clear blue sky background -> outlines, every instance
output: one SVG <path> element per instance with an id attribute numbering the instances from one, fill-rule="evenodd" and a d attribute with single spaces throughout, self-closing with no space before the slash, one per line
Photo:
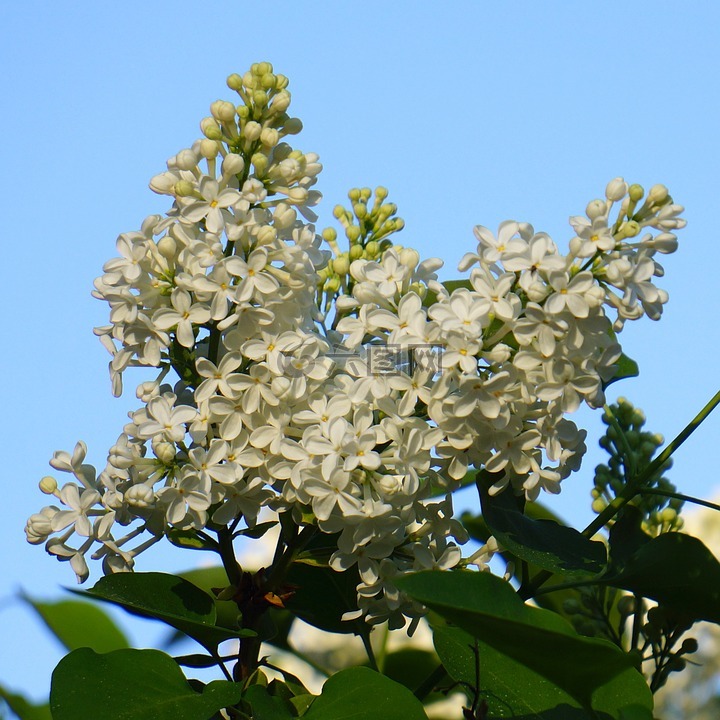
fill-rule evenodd
<path id="1" fill-rule="evenodd" d="M 648 413 L 650 427 L 672 438 L 718 388 L 718 244 L 717 236 L 719 146 L 720 5 L 709 2 L 513 2 L 288 2 L 59 2 L 4 3 L 0 11 L 0 135 L 6 169 L 0 177 L 0 203 L 3 219 L 2 354 L 5 418 L 0 539 L 3 560 L 0 583 L 0 682 L 41 697 L 61 653 L 25 608 L 9 599 L 21 586 L 36 596 L 52 597 L 74 581 L 70 569 L 24 541 L 24 520 L 46 502 L 36 486 L 54 449 L 71 449 L 79 438 L 89 443 L 91 460 L 101 466 L 135 401 L 132 391 L 120 400 L 111 398 L 106 354 L 91 329 L 107 321 L 106 307 L 90 298 L 91 283 L 114 252 L 116 234 L 138 228 L 145 215 L 166 210 L 166 201 L 147 190 L 148 178 L 164 169 L 164 160 L 199 137 L 198 123 L 214 99 L 230 97 L 224 78 L 264 59 L 290 77 L 294 111 L 306 126 L 296 145 L 319 153 L 325 168 L 318 186 L 324 195 L 320 225 L 332 224 L 332 207 L 354 185 L 387 185 L 407 224 L 400 241 L 447 260 L 446 279 L 463 253 L 475 247 L 471 228 L 478 222 L 493 228 L 504 219 L 528 220 L 563 244 L 571 235 L 567 216 L 579 213 L 617 175 L 648 186 L 662 181 L 687 209 L 688 227 L 681 235 L 681 249 L 664 263 L 671 301 L 660 324 L 646 320 L 630 325 L 622 337 L 626 352 L 640 362 L 641 377 L 618 388 Z M 678 454 L 672 478 L 685 491 L 708 497 L 716 489 L 720 417 L 713 417 Z M 593 467 L 602 457 L 595 449 L 552 506 L 579 525 L 589 520 L 589 491 Z M 180 570 L 198 559 L 170 551 L 143 555 L 138 568 Z M 596 439 L 600 419 L 585 412 L 581 417 Z M 134 640 L 147 645 L 145 626 L 133 625 Z"/>

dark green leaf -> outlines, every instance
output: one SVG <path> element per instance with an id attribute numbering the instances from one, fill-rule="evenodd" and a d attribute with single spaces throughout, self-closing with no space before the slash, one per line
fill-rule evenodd
<path id="1" fill-rule="evenodd" d="M 252 711 L 253 720 L 291 720 L 293 716 L 282 700 L 269 694 L 268 689 L 259 685 L 252 685 L 247 689 L 243 695 L 243 700 L 250 704 Z"/>
<path id="2" fill-rule="evenodd" d="M 704 620 L 720 624 L 720 564 L 709 549 L 698 538 L 678 532 L 663 533 L 641 545 L 632 555 L 624 560 L 620 570 L 603 578 L 603 582 L 655 600 L 662 605 L 673 609 L 692 620 Z"/>
<path id="3" fill-rule="evenodd" d="M 443 617 L 517 663 L 544 677 L 570 696 L 586 710 L 595 709 L 610 713 L 612 718 L 619 717 L 619 708 L 630 704 L 652 709 L 651 694 L 642 676 L 634 669 L 632 659 L 609 641 L 579 636 L 569 623 L 555 613 L 525 605 L 509 583 L 488 573 L 429 571 L 403 577 L 396 581 L 399 588 Z"/>
<path id="4" fill-rule="evenodd" d="M 403 648 L 385 656 L 382 668 L 383 674 L 413 691 L 417 689 L 424 679 L 434 671 L 438 664 L 438 659 L 433 652 L 416 648 Z"/>
<path id="5" fill-rule="evenodd" d="M 256 539 L 260 538 L 277 525 L 278 521 L 267 521 L 269 522 L 260 523 L 250 528 L 246 528 L 236 532 L 235 535 L 248 537 L 251 538 Z"/>
<path id="6" fill-rule="evenodd" d="M 227 588 L 230 584 L 223 566 L 210 566 L 189 570 L 177 574 L 214 597 L 217 617 L 216 626 L 233 629 L 238 629 L 238 608 L 235 602 L 218 600 L 213 594 L 212 589 Z"/>
<path id="7" fill-rule="evenodd" d="M 38 705 L 33 704 L 20 694 L 11 692 L 0 685 L 0 700 L 4 701 L 9 709 L 21 720 L 51 720 L 50 708 L 48 704 Z"/>
<path id="8" fill-rule="evenodd" d="M 98 654 L 86 647 L 72 652 L 59 663 L 52 676 L 51 703 L 53 720 L 87 720 L 92 717 L 108 720 L 209 720 L 218 710 L 235 704 L 240 700 L 241 690 L 239 685 L 226 681 L 212 681 L 199 693 L 192 689 L 179 667 L 170 657 L 157 650 L 120 650 L 105 654 Z"/>
<path id="9" fill-rule="evenodd" d="M 452 294 L 453 291 L 460 288 L 472 289 L 472 286 L 469 280 L 466 279 L 462 280 L 451 280 L 442 282 L 442 285 L 446 288 L 448 292 Z M 428 290 L 422 304 L 426 307 L 429 307 L 437 302 L 437 294 L 431 290 Z"/>
<path id="10" fill-rule="evenodd" d="M 313 703 L 304 717 L 308 720 L 428 720 L 422 705 L 407 688 L 372 670 L 362 667 L 356 667 L 339 672 L 328 679 L 324 684 L 322 693 Z"/>
<path id="11" fill-rule="evenodd" d="M 455 627 L 434 627 L 434 643 L 440 658 L 449 675 L 458 682 L 466 683 L 473 689 L 476 685 L 476 657 L 474 651 L 477 642 L 480 697 L 487 703 L 490 717 L 522 718 L 527 717 L 545 720 L 589 720 L 590 716 L 575 699 L 543 676 L 492 647 L 479 641 L 467 632 Z"/>
<path id="12" fill-rule="evenodd" d="M 621 569 L 629 559 L 644 545 L 651 541 L 652 537 L 642 530 L 642 515 L 639 509 L 633 505 L 627 504 L 619 512 L 609 532 L 610 557 L 612 569 L 616 571 Z"/>
<path id="13" fill-rule="evenodd" d="M 203 668 L 212 667 L 218 664 L 217 660 L 211 656 L 200 654 L 190 654 L 188 655 L 176 656 L 172 659 L 181 666 L 197 668 Z"/>
<path id="14" fill-rule="evenodd" d="M 119 573 L 101 578 L 94 587 L 82 593 L 90 597 L 116 604 L 133 614 L 160 620 L 191 637 L 208 649 L 214 649 L 221 642 L 230 638 L 242 637 L 252 634 L 248 631 L 234 630 L 216 626 L 216 611 L 214 599 L 204 591 L 185 579 L 165 573 Z"/>
<path id="15" fill-rule="evenodd" d="M 606 388 L 611 384 L 619 380 L 626 378 L 639 376 L 639 367 L 636 361 L 633 360 L 623 353 L 615 364 L 617 366 L 617 370 L 611 379 L 603 383 L 603 387 Z"/>
<path id="16" fill-rule="evenodd" d="M 219 547 L 218 543 L 208 538 L 204 538 L 198 535 L 195 531 L 189 530 L 182 530 L 173 528 L 167 532 L 167 536 L 171 543 L 181 548 L 209 551 L 218 551 Z"/>
<path id="17" fill-rule="evenodd" d="M 76 601 L 42 602 L 25 595 L 21 597 L 30 607 L 34 609 L 46 625 L 64 646 L 69 651 L 82 647 L 89 647 L 98 652 L 105 652 L 130 647 L 127 639 L 123 633 L 102 609 L 90 603 Z"/>
<path id="18" fill-rule="evenodd" d="M 603 543 L 590 540 L 575 529 L 550 520 L 533 519 L 524 513 L 524 500 L 515 496 L 509 489 L 494 496 L 489 495 L 488 490 L 494 479 L 491 473 L 479 471 L 477 482 L 483 513 L 483 518 L 489 529 L 501 545 L 514 555 L 536 567 L 574 579 L 591 577 L 605 571 L 607 563 L 607 552 Z"/>
<path id="19" fill-rule="evenodd" d="M 346 622 L 341 619 L 343 614 L 357 609 L 356 588 L 359 582 L 358 572 L 356 566 L 340 574 L 328 567 L 316 566 L 298 562 L 291 565 L 286 577 L 287 583 L 295 588 L 293 595 L 284 604 L 290 612 L 311 625 L 330 632 L 363 634 L 368 632 L 367 624 L 361 619 Z"/>

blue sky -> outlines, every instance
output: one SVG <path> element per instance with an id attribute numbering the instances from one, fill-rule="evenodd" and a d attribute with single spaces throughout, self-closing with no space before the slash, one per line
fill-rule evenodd
<path id="1" fill-rule="evenodd" d="M 61 654 L 23 607 L 7 599 L 21 586 L 36 596 L 52 597 L 74 582 L 70 569 L 24 542 L 24 519 L 45 503 L 36 486 L 54 449 L 71 449 L 79 438 L 89 443 L 91 461 L 101 465 L 136 401 L 131 391 L 119 400 L 111 398 L 106 353 L 91 331 L 107 319 L 105 306 L 89 297 L 93 280 L 113 253 L 117 234 L 138 228 L 145 215 L 166 210 L 166 200 L 151 193 L 146 184 L 170 156 L 199 137 L 198 123 L 214 99 L 230 97 L 224 78 L 264 59 L 290 78 L 294 112 L 306 125 L 296 146 L 319 154 L 325 169 L 317 185 L 324 196 L 319 227 L 332 224 L 332 208 L 354 186 L 385 184 L 407 225 L 399 241 L 446 260 L 445 279 L 464 252 L 474 249 L 473 224 L 495 227 L 506 218 L 531 222 L 563 244 L 571 235 L 567 216 L 580 213 L 615 175 L 647 186 L 664 182 L 689 219 L 679 251 L 664 262 L 671 299 L 661 323 L 640 320 L 621 335 L 626 352 L 640 362 L 641 378 L 614 386 L 647 412 L 650 427 L 671 439 L 718 389 L 718 274 L 720 255 L 715 214 L 720 194 L 719 5 L 708 2 L 581 2 L 423 2 L 305 3 L 191 2 L 54 3 L 29 0 L 0 8 L 1 134 L 7 169 L 0 178 L 3 215 L 4 281 L 2 366 L 7 410 L 0 535 L 4 564 L 0 585 L 0 648 L 0 682 L 40 697 Z M 708 496 L 718 488 L 716 451 L 720 416 L 712 417 L 678 453 L 671 477 L 684 492 Z M 550 505 L 580 525 L 588 521 L 592 469 L 602 456 L 592 448 L 582 469 Z M 140 569 L 182 569 L 197 559 L 169 551 L 143 556 Z M 594 441 L 600 431 L 597 413 L 580 415 Z M 139 624 L 132 630 L 138 644 L 148 643 Z"/>

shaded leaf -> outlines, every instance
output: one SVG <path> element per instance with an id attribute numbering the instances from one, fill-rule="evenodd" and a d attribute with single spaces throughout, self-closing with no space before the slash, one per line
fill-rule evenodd
<path id="1" fill-rule="evenodd" d="M 524 498 L 518 498 L 510 491 L 505 491 L 493 496 L 489 496 L 488 489 L 495 479 L 492 473 L 480 470 L 477 475 L 477 483 L 485 523 L 500 544 L 515 556 L 532 564 L 536 567 L 574 579 L 592 577 L 604 571 L 607 565 L 607 553 L 604 543 L 591 540 L 573 528 L 559 524 L 553 520 L 533 519 L 524 513 Z"/>
<path id="2" fill-rule="evenodd" d="M 193 690 L 177 664 L 168 655 L 156 650 L 120 650 L 105 654 L 98 654 L 86 647 L 70 653 L 62 660 L 53 673 L 50 701 L 53 720 L 86 720 L 91 717 L 111 720 L 208 720 L 221 709 L 235 704 L 240 700 L 241 689 L 238 684 L 226 681 L 214 681 L 205 686 L 200 694 Z"/>
<path id="3" fill-rule="evenodd" d="M 243 700 L 250 704 L 252 711 L 253 720 L 291 720 L 293 716 L 282 700 L 269 694 L 268 689 L 260 685 L 252 685 L 247 689 L 243 695 Z"/>
<path id="4" fill-rule="evenodd" d="M 634 669 L 632 659 L 609 641 L 579 636 L 569 623 L 555 613 L 525 605 L 507 582 L 488 573 L 429 571 L 406 576 L 397 580 L 398 587 L 451 622 L 517 663 L 544 677 L 570 696 L 586 710 L 595 709 L 610 713 L 610 717 L 619 717 L 619 708 L 630 705 L 652 709 L 652 696 L 642 676 Z"/>
<path id="5" fill-rule="evenodd" d="M 181 548 L 208 551 L 219 551 L 219 544 L 211 539 L 200 537 L 195 531 L 172 528 L 166 534 L 169 541 L 174 545 Z"/>
<path id="6" fill-rule="evenodd" d="M 325 683 L 321 694 L 313 703 L 307 713 L 303 716 L 307 720 L 428 720 L 422 705 L 407 688 L 368 668 L 358 667 L 341 671 L 329 678 Z"/>
<path id="7" fill-rule="evenodd" d="M 602 579 L 604 583 L 627 590 L 641 596 L 653 599 L 662 605 L 669 607 L 693 620 L 705 620 L 720 624 L 720 564 L 713 554 L 698 538 L 678 532 L 668 532 L 660 535 L 643 544 L 630 556 L 624 559 L 621 569 Z"/>
<path id="8" fill-rule="evenodd" d="M 438 665 L 438 659 L 434 652 L 408 647 L 390 653 L 385 656 L 382 668 L 383 674 L 413 691 L 417 689 L 424 679 L 434 671 Z"/>
<path id="9" fill-rule="evenodd" d="M 216 626 L 216 611 L 214 598 L 187 580 L 170 574 L 149 572 L 145 573 L 119 573 L 101 578 L 94 587 L 81 593 L 92 598 L 117 604 L 132 614 L 160 620 L 191 637 L 208 649 L 215 649 L 219 643 L 230 638 L 244 637 L 254 634 L 249 631 L 235 630 Z"/>
<path id="10" fill-rule="evenodd" d="M 48 628 L 69 652 L 80 647 L 88 647 L 98 652 L 106 652 L 130 647 L 127 638 L 108 615 L 100 608 L 90 603 L 67 600 L 55 602 L 45 602 L 23 595 L 22 600 L 30 606 L 40 617 Z"/>
<path id="11" fill-rule="evenodd" d="M 603 383 L 603 389 L 607 388 L 608 386 L 617 381 L 627 378 L 639 376 L 639 367 L 636 361 L 633 360 L 622 352 L 620 357 L 615 363 L 617 370 L 611 379 Z"/>

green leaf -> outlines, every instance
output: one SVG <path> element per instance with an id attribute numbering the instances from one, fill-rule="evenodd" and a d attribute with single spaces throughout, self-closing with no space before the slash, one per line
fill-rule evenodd
<path id="1" fill-rule="evenodd" d="M 400 589 L 495 650 L 545 678 L 587 710 L 602 710 L 617 719 L 620 708 L 631 705 L 652 709 L 652 696 L 643 678 L 634 668 L 632 659 L 609 641 L 579 636 L 569 623 L 555 613 L 525 605 L 509 583 L 488 573 L 461 571 L 428 571 L 399 578 L 396 583 Z"/>
<path id="2" fill-rule="evenodd" d="M 368 668 L 357 667 L 341 671 L 328 679 L 323 686 L 322 694 L 317 698 L 303 717 L 307 720 L 428 720 L 422 705 L 407 688 Z"/>
<path id="3" fill-rule="evenodd" d="M 625 559 L 620 569 L 602 579 L 604 583 L 627 590 L 641 596 L 653 599 L 662 605 L 673 609 L 693 620 L 704 620 L 720 624 L 720 564 L 709 549 L 698 538 L 678 532 L 663 533 L 641 545 L 633 554 Z"/>
<path id="4" fill-rule="evenodd" d="M 603 383 L 603 390 L 615 382 L 625 378 L 635 377 L 639 376 L 639 367 L 636 361 L 633 360 L 623 353 L 615 364 L 617 366 L 617 370 L 611 379 Z"/>
<path id="5" fill-rule="evenodd" d="M 356 566 L 340 574 L 329 567 L 310 565 L 303 562 L 298 562 L 291 565 L 286 576 L 286 583 L 295 587 L 293 595 L 285 602 L 286 608 L 293 614 L 313 626 L 329 632 L 365 634 L 369 631 L 367 624 L 360 619 L 349 621 L 342 621 L 342 615 L 346 612 L 357 610 L 356 588 L 359 582 L 358 572 Z"/>
<path id="6" fill-rule="evenodd" d="M 69 652 L 80 647 L 88 647 L 98 652 L 107 652 L 130 647 L 125 635 L 102 609 L 90 603 L 67 600 L 55 602 L 42 602 L 23 594 L 20 598 L 36 612 L 48 628 Z"/>
<path id="7" fill-rule="evenodd" d="M 218 543 L 208 538 L 204 538 L 198 535 L 195 531 L 189 530 L 184 530 L 173 528 L 166 532 L 168 540 L 174 545 L 181 548 L 208 551 L 219 551 L 219 547 Z"/>
<path id="8" fill-rule="evenodd" d="M 509 489 L 491 497 L 487 490 L 495 479 L 492 473 L 483 470 L 477 473 L 477 484 L 485 523 L 501 545 L 517 557 L 530 563 L 539 568 L 563 575 L 571 579 L 580 579 L 598 575 L 607 568 L 607 552 L 603 543 L 591 540 L 573 528 L 559 524 L 553 520 L 533 519 L 524 514 L 524 499 L 516 497 Z"/>
<path id="9" fill-rule="evenodd" d="M 472 290 L 472 286 L 469 280 L 464 279 L 462 280 L 453 280 L 445 281 L 441 283 L 447 290 L 450 293 L 459 288 L 464 288 Z M 437 302 L 437 294 L 431 290 L 428 290 L 422 304 L 426 307 L 429 307 Z"/>
<path id="10" fill-rule="evenodd" d="M 52 720 L 50 710 L 49 704 L 37 705 L 33 704 L 20 694 L 12 692 L 1 686 L 0 687 L 0 700 L 4 701 L 8 707 L 19 720 Z"/>
<path id="11" fill-rule="evenodd" d="M 424 679 L 430 675 L 436 668 L 439 660 L 433 652 L 416 648 L 407 647 L 388 654 L 383 658 L 382 671 L 384 675 L 413 691 L 417 689 Z"/>
<path id="12" fill-rule="evenodd" d="M 226 681 L 214 681 L 204 687 L 201 694 L 193 690 L 176 663 L 168 655 L 156 650 L 119 650 L 106 654 L 98 654 L 87 647 L 72 652 L 61 661 L 53 673 L 50 700 L 53 720 L 87 720 L 92 717 L 112 720 L 208 720 L 221 709 L 235 704 L 240 700 L 241 688 L 238 684 Z"/>
<path id="13" fill-rule="evenodd" d="M 476 684 L 476 657 L 473 649 L 477 647 L 479 664 L 480 696 L 487 704 L 490 717 L 527 717 L 557 720 L 579 719 L 587 720 L 591 717 L 573 697 L 541 675 L 455 626 L 433 627 L 435 647 L 442 662 L 449 675 L 456 681 L 466 683 L 473 688 Z"/>
<path id="14" fill-rule="evenodd" d="M 289 709 L 284 704 L 281 699 L 270 695 L 267 689 L 260 685 L 252 685 L 247 689 L 243 695 L 243 700 L 249 703 L 252 709 L 252 714 L 253 720 L 291 720 L 293 716 Z"/>
<path id="15" fill-rule="evenodd" d="M 82 593 L 88 597 L 117 604 L 132 614 L 160 620 L 191 637 L 209 650 L 215 650 L 219 643 L 230 638 L 244 637 L 254 634 L 249 631 L 235 630 L 216 626 L 216 610 L 214 598 L 185 579 L 170 574 L 150 572 L 146 573 L 120 573 L 106 576 L 100 579 L 93 588 Z"/>
<path id="16" fill-rule="evenodd" d="M 212 594 L 212 588 L 227 588 L 230 584 L 223 566 L 209 566 L 181 572 L 177 574 L 214 597 L 216 611 L 216 626 L 233 629 L 238 629 L 238 608 L 235 602 L 219 600 Z"/>

